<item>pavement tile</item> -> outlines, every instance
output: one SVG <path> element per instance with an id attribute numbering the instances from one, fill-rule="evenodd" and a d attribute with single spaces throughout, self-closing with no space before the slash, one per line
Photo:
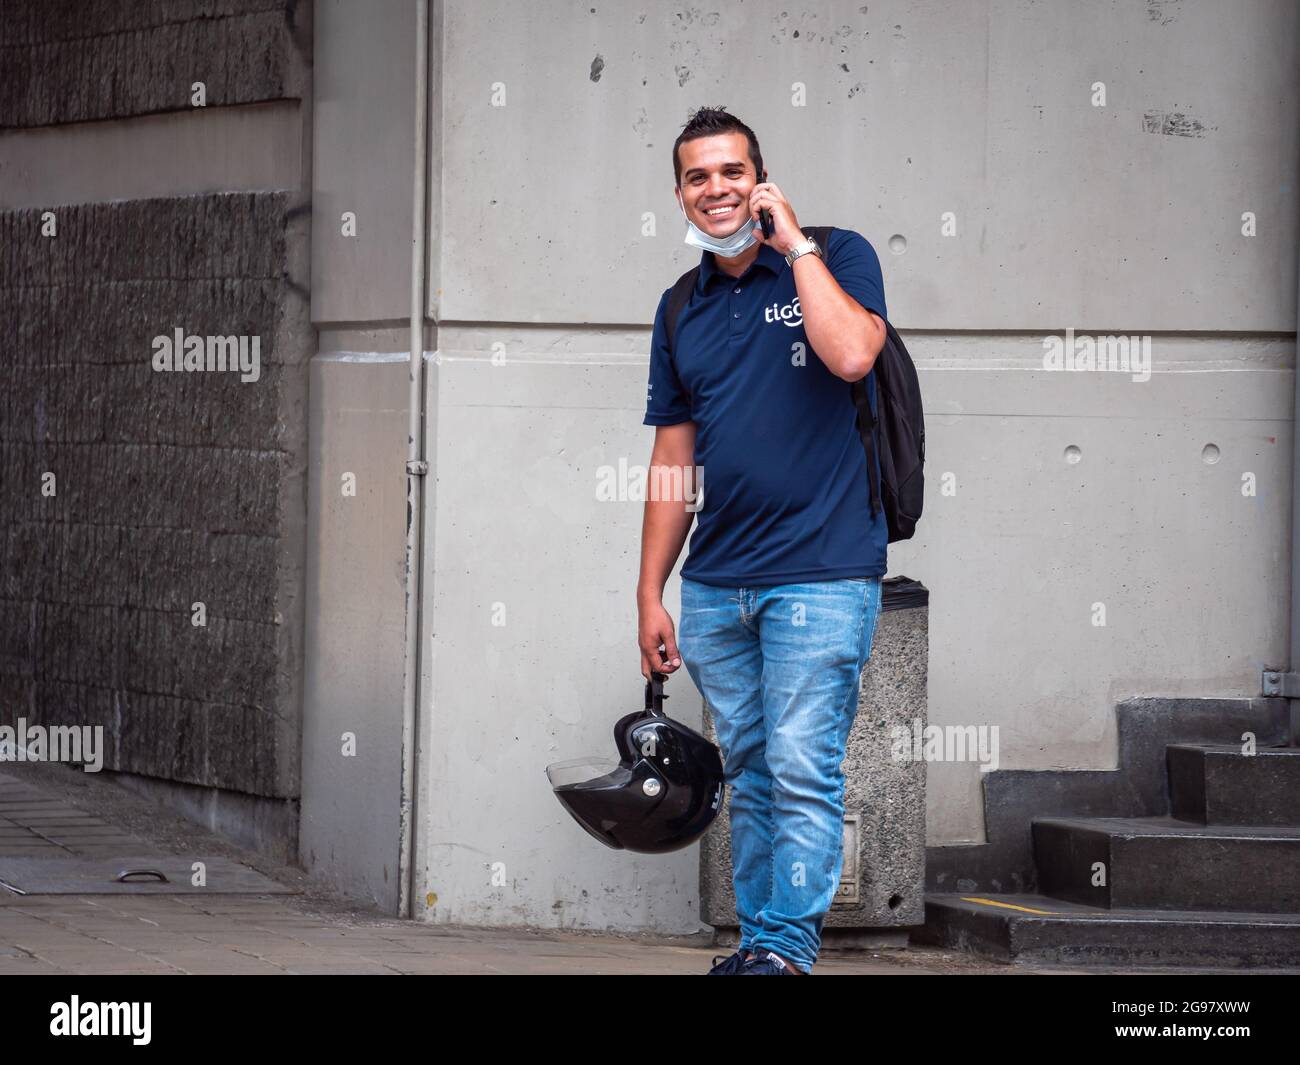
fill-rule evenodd
<path id="1" fill-rule="evenodd" d="M 169 952 L 165 955 L 154 955 L 172 965 L 190 971 L 216 972 L 221 971 L 264 972 L 282 972 L 283 968 L 272 963 L 247 954 L 217 949 L 194 950 L 189 949 Z"/>
<path id="2" fill-rule="evenodd" d="M 295 895 L 147 894 L 16 896 L 0 887 L 0 974 L 85 973 L 393 974 L 654 974 L 697 975 L 706 973 L 716 955 L 730 953 L 731 948 L 713 945 L 709 935 L 662 937 L 444 925 L 395 919 L 337 897 L 290 867 L 276 866 L 278 877 L 298 891 Z M 218 847 L 201 829 L 170 822 L 163 851 L 82 810 L 0 777 L 0 856 L 21 852 L 48 856 L 129 855 L 176 852 L 183 842 L 185 854 L 238 853 Z M 1014 966 L 930 946 L 851 951 L 825 951 L 814 975 L 988 973 L 1010 975 L 1089 970 Z M 104 792 L 103 807 L 124 823 L 154 825 L 143 809 L 128 813 Z M 26 818 L 42 832 L 75 844 L 76 851 L 60 848 L 22 829 L 19 818 Z M 267 870 L 272 865 L 249 855 L 244 861 Z M 97 784 L 77 800 L 87 806 Z"/>
<path id="3" fill-rule="evenodd" d="M 249 951 L 261 955 L 272 955 L 279 949 L 289 950 L 302 945 L 292 940 L 273 940 L 267 937 L 200 932 L 190 934 L 191 945 L 198 947 Z"/>
<path id="4" fill-rule="evenodd" d="M 92 966 L 98 968 L 103 968 L 139 963 L 138 956 L 129 951 L 115 946 L 92 943 L 77 947 L 53 947 L 23 944 L 35 957 L 60 968 Z"/>
<path id="5" fill-rule="evenodd" d="M 67 971 L 39 958 L 13 958 L 0 956 L 0 976 L 10 976 L 33 975 L 33 976 L 66 974 Z"/>

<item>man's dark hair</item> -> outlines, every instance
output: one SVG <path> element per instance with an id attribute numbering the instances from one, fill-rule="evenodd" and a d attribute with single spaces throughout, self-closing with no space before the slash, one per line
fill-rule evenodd
<path id="1" fill-rule="evenodd" d="M 681 178 L 681 165 L 678 148 L 684 142 L 704 137 L 735 132 L 743 133 L 748 140 L 749 156 L 758 180 L 762 181 L 761 162 L 761 153 L 757 139 L 753 131 L 737 117 L 726 112 L 723 107 L 702 107 L 693 112 L 673 145 L 673 157 L 675 185 L 680 186 Z"/>

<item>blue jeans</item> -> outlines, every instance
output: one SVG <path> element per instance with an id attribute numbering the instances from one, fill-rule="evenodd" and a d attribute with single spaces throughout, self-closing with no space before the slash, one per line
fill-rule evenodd
<path id="1" fill-rule="evenodd" d="M 818 956 L 824 917 L 833 900 L 843 867 L 844 779 L 841 767 L 858 703 L 860 676 L 868 660 L 881 606 L 880 576 L 743 588 L 720 588 L 683 578 L 678 643 L 681 658 L 712 713 L 730 793 L 730 819 L 733 879 L 742 950 L 770 949 L 807 973 Z"/>

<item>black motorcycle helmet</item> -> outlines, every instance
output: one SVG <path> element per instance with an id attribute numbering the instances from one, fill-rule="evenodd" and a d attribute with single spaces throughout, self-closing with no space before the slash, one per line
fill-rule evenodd
<path id="1" fill-rule="evenodd" d="M 555 795 L 583 829 L 610 848 L 649 853 L 669 852 L 689 846 L 703 834 L 718 814 L 723 796 L 724 777 L 720 750 L 702 735 L 663 713 L 665 675 L 655 672 L 645 687 L 645 710 L 623 716 L 614 726 L 614 740 L 621 759 L 618 764 L 607 758 L 584 758 L 552 764 L 546 771 Z"/>

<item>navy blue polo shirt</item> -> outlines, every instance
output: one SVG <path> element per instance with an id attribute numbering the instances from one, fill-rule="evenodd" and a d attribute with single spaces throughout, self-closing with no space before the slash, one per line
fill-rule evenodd
<path id="1" fill-rule="evenodd" d="M 864 447 L 858 432 L 850 383 L 833 375 L 809 345 L 803 326 L 793 269 L 776 250 L 764 244 L 744 274 L 736 279 L 718 270 L 712 252 L 703 252 L 697 284 L 679 318 L 673 352 L 668 351 L 665 317 L 670 288 L 660 298 L 653 331 L 645 425 L 661 426 L 692 420 L 696 426 L 695 460 L 702 494 L 682 576 L 713 586 L 742 587 L 885 575 L 888 532 L 883 508 L 872 518 Z M 854 230 L 832 229 L 825 263 L 840 287 L 864 307 L 887 319 L 880 262 L 870 243 Z M 874 369 L 867 377 L 872 410 L 876 409 Z"/>

